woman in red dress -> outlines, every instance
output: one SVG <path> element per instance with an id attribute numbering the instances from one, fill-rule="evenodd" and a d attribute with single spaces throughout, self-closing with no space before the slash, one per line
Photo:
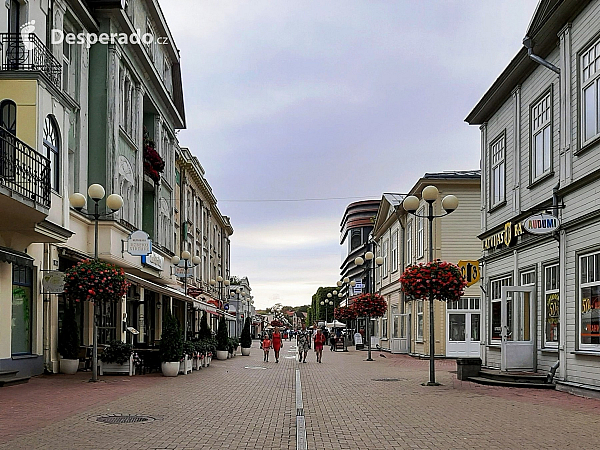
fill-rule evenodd
<path id="1" fill-rule="evenodd" d="M 279 359 L 280 350 L 282 346 L 282 338 L 278 327 L 275 327 L 274 332 L 272 338 L 272 345 L 274 350 L 276 361 L 277 364 Z"/>
<path id="2" fill-rule="evenodd" d="M 317 329 L 317 332 L 314 339 L 314 344 L 315 350 L 317 357 L 317 362 L 321 364 L 322 356 L 323 346 L 326 341 L 325 335 L 322 333 L 321 329 Z"/>

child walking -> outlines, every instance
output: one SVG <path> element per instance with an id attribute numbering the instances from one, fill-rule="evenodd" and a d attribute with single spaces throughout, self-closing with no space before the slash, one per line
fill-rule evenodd
<path id="1" fill-rule="evenodd" d="M 266 334 L 262 342 L 262 346 L 264 353 L 264 361 L 268 363 L 269 352 L 271 345 L 271 341 L 268 334 Z"/>

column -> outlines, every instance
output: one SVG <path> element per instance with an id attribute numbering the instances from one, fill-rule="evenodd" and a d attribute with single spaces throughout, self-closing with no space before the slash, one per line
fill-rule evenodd
<path id="1" fill-rule="evenodd" d="M 480 159 L 481 181 L 481 228 L 483 232 L 487 227 L 487 219 L 486 215 L 487 209 L 487 193 L 488 195 L 487 179 L 487 123 L 485 123 L 480 126 L 481 138 L 481 154 Z"/>
<path id="2" fill-rule="evenodd" d="M 137 137 L 136 142 L 138 147 L 138 151 L 136 157 L 136 167 L 135 171 L 136 175 L 137 191 L 137 200 L 135 210 L 135 216 L 133 222 L 140 230 L 142 228 L 143 190 L 143 107 L 145 91 L 143 85 L 140 83 L 136 85 L 137 101 Z"/>
<path id="3" fill-rule="evenodd" d="M 572 103 L 571 80 L 571 37 L 570 33 L 571 25 L 569 22 L 558 34 L 559 40 L 560 57 L 559 64 L 560 69 L 559 82 L 559 97 L 560 101 L 559 110 L 559 156 L 559 166 L 560 181 L 562 186 L 571 182 L 572 174 L 572 150 L 571 146 L 572 132 L 572 118 L 571 107 Z"/>
<path id="4" fill-rule="evenodd" d="M 145 334 L 144 327 L 145 323 L 144 310 L 144 302 L 145 288 L 140 287 L 140 301 L 138 305 L 139 311 L 139 317 L 138 324 L 137 328 L 139 332 L 138 339 L 138 343 L 145 343 Z"/>
<path id="5" fill-rule="evenodd" d="M 521 86 L 519 85 L 511 92 L 514 102 L 514 110 L 513 125 L 514 129 L 513 136 L 513 150 L 512 154 L 513 160 L 513 186 L 512 190 L 513 200 L 513 213 L 518 214 L 521 212 L 520 195 L 521 160 Z M 505 155 L 506 158 L 509 155 Z"/>

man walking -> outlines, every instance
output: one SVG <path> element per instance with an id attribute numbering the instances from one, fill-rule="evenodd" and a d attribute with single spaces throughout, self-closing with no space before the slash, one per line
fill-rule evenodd
<path id="1" fill-rule="evenodd" d="M 298 331 L 296 336 L 297 340 L 297 345 L 299 356 L 299 362 L 306 363 L 306 358 L 308 351 L 310 348 L 310 338 L 307 330 L 306 329 L 306 324 L 302 323 L 302 329 Z"/>

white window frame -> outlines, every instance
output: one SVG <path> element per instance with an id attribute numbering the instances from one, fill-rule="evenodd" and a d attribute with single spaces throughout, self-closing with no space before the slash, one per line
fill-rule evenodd
<path id="1" fill-rule="evenodd" d="M 424 254 L 425 243 L 424 222 L 424 218 L 418 216 L 424 216 L 424 208 L 422 208 L 417 211 L 417 258 L 423 258 Z"/>
<path id="2" fill-rule="evenodd" d="M 412 234 L 412 226 L 413 222 L 409 221 L 407 224 L 406 229 L 406 265 L 412 265 L 413 261 Z"/>
<path id="3" fill-rule="evenodd" d="M 424 311 L 423 300 L 417 300 L 417 308 L 416 306 L 417 314 L 417 324 L 416 322 L 417 327 L 416 340 L 417 342 L 422 343 L 423 341 L 424 319 Z"/>
<path id="4" fill-rule="evenodd" d="M 591 301 L 591 297 L 584 297 L 584 289 L 596 289 L 600 298 L 600 252 L 594 252 L 581 255 L 578 257 L 579 275 L 579 279 L 578 324 L 579 333 L 578 341 L 580 349 L 585 350 L 600 351 L 600 343 L 596 344 L 582 342 L 582 334 L 584 333 L 582 315 L 588 312 L 596 309 Z"/>
<path id="5" fill-rule="evenodd" d="M 382 270 L 382 278 L 383 278 L 387 277 L 389 273 L 388 270 L 388 261 L 389 241 L 390 240 L 386 239 L 383 241 L 382 254 L 383 259 Z"/>
<path id="6" fill-rule="evenodd" d="M 580 91 L 579 91 L 581 107 L 580 128 L 581 132 L 580 137 L 582 147 L 593 141 L 600 136 L 600 40 L 597 40 L 584 51 L 580 56 Z M 589 91 L 590 97 L 585 96 Z M 590 104 L 588 110 L 588 100 Z"/>
<path id="7" fill-rule="evenodd" d="M 501 286 L 511 286 L 513 277 L 510 275 L 506 275 L 490 280 L 490 312 L 489 329 L 490 343 L 500 345 L 501 340 L 500 336 L 494 338 L 493 325 L 493 319 L 494 307 L 496 303 L 501 304 Z M 500 321 L 500 328 L 501 326 L 501 319 Z"/>
<path id="8" fill-rule="evenodd" d="M 532 269 L 528 269 L 520 273 L 520 286 L 535 286 L 536 284 L 536 269 L 534 268 Z"/>
<path id="9" fill-rule="evenodd" d="M 506 180 L 505 167 L 506 145 L 506 136 L 504 132 L 490 144 L 490 204 L 492 208 L 502 204 L 506 199 Z"/>
<path id="10" fill-rule="evenodd" d="M 530 109 L 531 147 L 530 163 L 531 181 L 533 182 L 551 172 L 553 164 L 552 163 L 552 92 L 550 88 Z"/>
<path id="11" fill-rule="evenodd" d="M 388 311 L 386 311 L 386 312 L 382 318 L 381 323 L 381 339 L 388 339 Z M 387 300 L 389 305 L 389 297 Z"/>
<path id="12" fill-rule="evenodd" d="M 397 229 L 393 231 L 391 241 L 391 271 L 394 272 L 398 270 L 398 238 L 399 234 Z"/>
<path id="13" fill-rule="evenodd" d="M 550 340 L 548 336 L 548 330 L 547 326 L 549 318 L 548 304 L 547 301 L 548 295 L 559 294 L 560 280 L 559 263 L 554 263 L 552 264 L 548 264 L 543 267 L 544 281 L 543 311 L 544 317 L 543 333 L 544 339 L 544 347 L 553 347 L 557 349 L 560 335 L 560 319 L 558 319 L 557 326 L 557 335 L 555 340 Z M 560 297 L 559 298 L 559 309 L 555 312 L 558 314 L 561 306 Z"/>

